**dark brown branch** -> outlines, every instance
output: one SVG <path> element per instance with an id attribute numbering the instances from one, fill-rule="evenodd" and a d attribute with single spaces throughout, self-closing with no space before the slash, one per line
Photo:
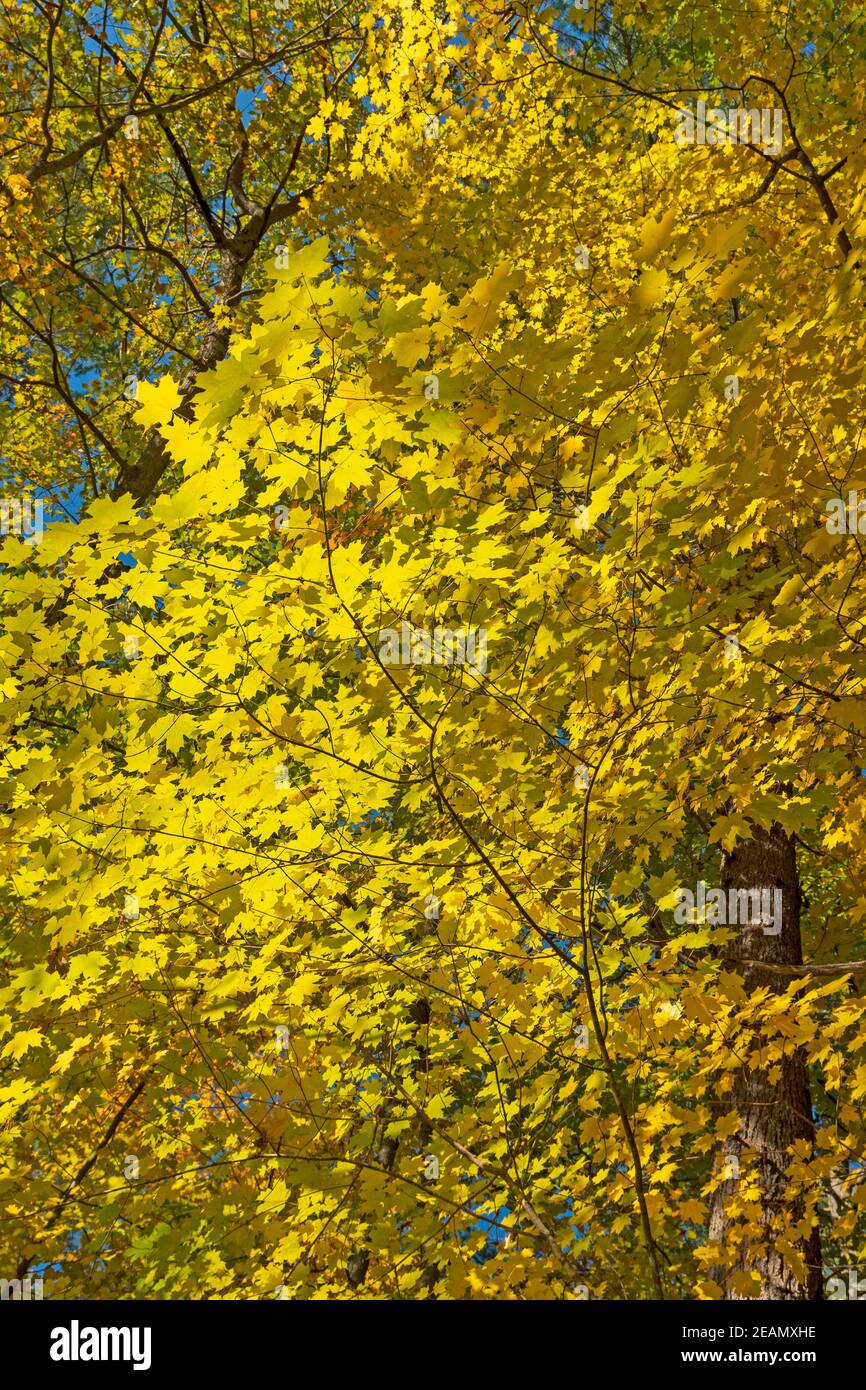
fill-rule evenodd
<path id="1" fill-rule="evenodd" d="M 129 1094 L 113 1118 L 106 1131 L 87 1160 L 82 1165 L 58 1200 L 48 1220 L 48 1226 L 55 1225 L 72 1194 L 91 1170 L 101 1152 L 111 1141 L 123 1120 L 145 1087 L 148 1077 L 146 1072 Z M 33 1254 L 24 1258 L 19 1262 L 17 1273 L 19 1279 L 25 1276 L 33 1258 Z"/>

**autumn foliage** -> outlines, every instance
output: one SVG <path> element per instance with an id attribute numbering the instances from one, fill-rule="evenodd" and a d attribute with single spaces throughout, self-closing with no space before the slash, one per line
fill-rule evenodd
<path id="1" fill-rule="evenodd" d="M 863 1258 L 866 968 L 864 553 L 853 494 L 863 494 L 866 24 L 857 9 L 654 1 L 574 8 L 424 0 L 245 6 L 222 0 L 108 7 L 105 26 L 46 0 L 31 11 L 3 8 L 2 35 L 15 111 L 3 118 L 1 424 L 5 497 L 45 499 L 41 536 L 4 535 L 0 685 L 4 756 L 0 1276 L 42 1271 L 47 1298 L 818 1299 Z M 767 886 L 781 893 L 780 931 L 676 912 L 679 889 Z M 779 110 L 784 142 L 677 140 L 678 112 Z M 484 640 L 483 660 L 433 659 L 436 630 Z M 827 527 L 830 498 L 844 499 L 851 527 Z"/>

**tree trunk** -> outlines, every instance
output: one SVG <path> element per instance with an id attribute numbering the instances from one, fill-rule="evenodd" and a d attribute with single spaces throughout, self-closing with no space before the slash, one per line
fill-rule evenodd
<path id="1" fill-rule="evenodd" d="M 138 504 L 148 500 L 168 466 L 169 456 L 162 437 L 157 431 L 152 431 L 138 459 L 125 463 L 112 490 L 115 499 L 129 493 Z M 180 382 L 179 391 L 184 399 L 176 414 L 179 419 L 192 420 L 194 399 L 201 374 L 213 367 L 225 357 L 230 339 L 230 329 L 211 320 L 204 335 L 199 355 L 199 366 L 189 370 Z M 221 256 L 221 279 L 215 302 L 218 307 L 234 304 L 242 289 L 248 260 L 229 249 L 224 249 Z"/>
<path id="2" fill-rule="evenodd" d="M 730 1175 L 713 1196 L 708 1237 L 723 1246 L 730 1245 L 736 1229 L 725 1214 L 725 1201 L 735 1192 L 738 1181 L 757 1177 L 761 1193 L 762 1233 L 745 1246 L 734 1270 L 713 1270 L 713 1279 L 723 1287 L 728 1300 L 751 1296 L 730 1288 L 731 1273 L 744 1270 L 760 1275 L 760 1292 L 753 1295 L 763 1300 L 819 1300 L 822 1290 L 820 1233 L 816 1227 L 794 1243 L 806 1266 L 806 1278 L 799 1278 L 775 1247 L 778 1236 L 804 1218 L 803 1200 L 788 1197 L 785 1173 L 791 1160 L 790 1147 L 799 1138 L 815 1141 L 809 1080 L 805 1057 L 799 1051 L 780 1060 L 781 1076 L 773 1083 L 764 1069 L 743 1067 L 737 1072 L 731 1096 L 725 1098 L 725 1110 L 735 1110 L 741 1118 L 736 1134 L 725 1140 L 720 1160 L 727 1162 Z M 769 831 L 759 830 L 722 857 L 721 880 L 723 889 L 779 888 L 782 892 L 782 920 L 779 934 L 763 931 L 761 924 L 736 926 L 737 937 L 728 947 L 728 964 L 741 972 L 747 994 L 761 987 L 783 993 L 788 977 L 761 969 L 759 962 L 802 965 L 800 925 L 800 891 L 794 841 L 776 825 Z M 739 1056 L 747 1055 L 752 1039 L 744 1035 L 731 1041 Z M 729 1162 L 736 1157 L 740 1172 Z"/>

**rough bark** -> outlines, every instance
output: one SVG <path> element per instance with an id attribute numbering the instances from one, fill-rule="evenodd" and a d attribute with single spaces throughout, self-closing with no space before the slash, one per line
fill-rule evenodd
<path id="1" fill-rule="evenodd" d="M 736 1111 L 741 1119 L 736 1134 L 725 1142 L 719 1161 L 738 1157 L 739 1178 L 729 1177 L 714 1194 L 709 1225 L 709 1239 L 725 1247 L 733 1233 L 725 1208 L 739 1180 L 756 1175 L 761 1190 L 762 1230 L 759 1241 L 752 1240 L 734 1268 L 760 1274 L 760 1299 L 802 1301 L 821 1298 L 821 1238 L 817 1227 L 795 1243 L 808 1269 L 805 1279 L 799 1278 L 774 1246 L 779 1233 L 803 1219 L 803 1201 L 789 1197 L 786 1170 L 791 1160 L 790 1147 L 799 1138 L 814 1142 L 809 1076 L 804 1056 L 799 1051 L 781 1059 L 781 1077 L 772 1083 L 765 1069 L 742 1066 L 736 1075 L 733 1090 L 725 1101 L 725 1109 Z M 721 881 L 723 889 L 769 887 L 782 889 L 782 930 L 778 935 L 766 934 L 761 927 L 738 926 L 736 939 L 728 948 L 728 967 L 740 970 L 748 994 L 761 987 L 782 993 L 791 978 L 761 965 L 802 966 L 800 919 L 801 898 L 794 840 L 776 826 L 738 844 L 722 861 Z M 731 1271 L 714 1270 L 712 1276 L 724 1289 L 728 1300 L 745 1296 L 730 1289 Z M 753 1041 L 746 1035 L 732 1041 L 739 1056 L 746 1056 Z"/>

